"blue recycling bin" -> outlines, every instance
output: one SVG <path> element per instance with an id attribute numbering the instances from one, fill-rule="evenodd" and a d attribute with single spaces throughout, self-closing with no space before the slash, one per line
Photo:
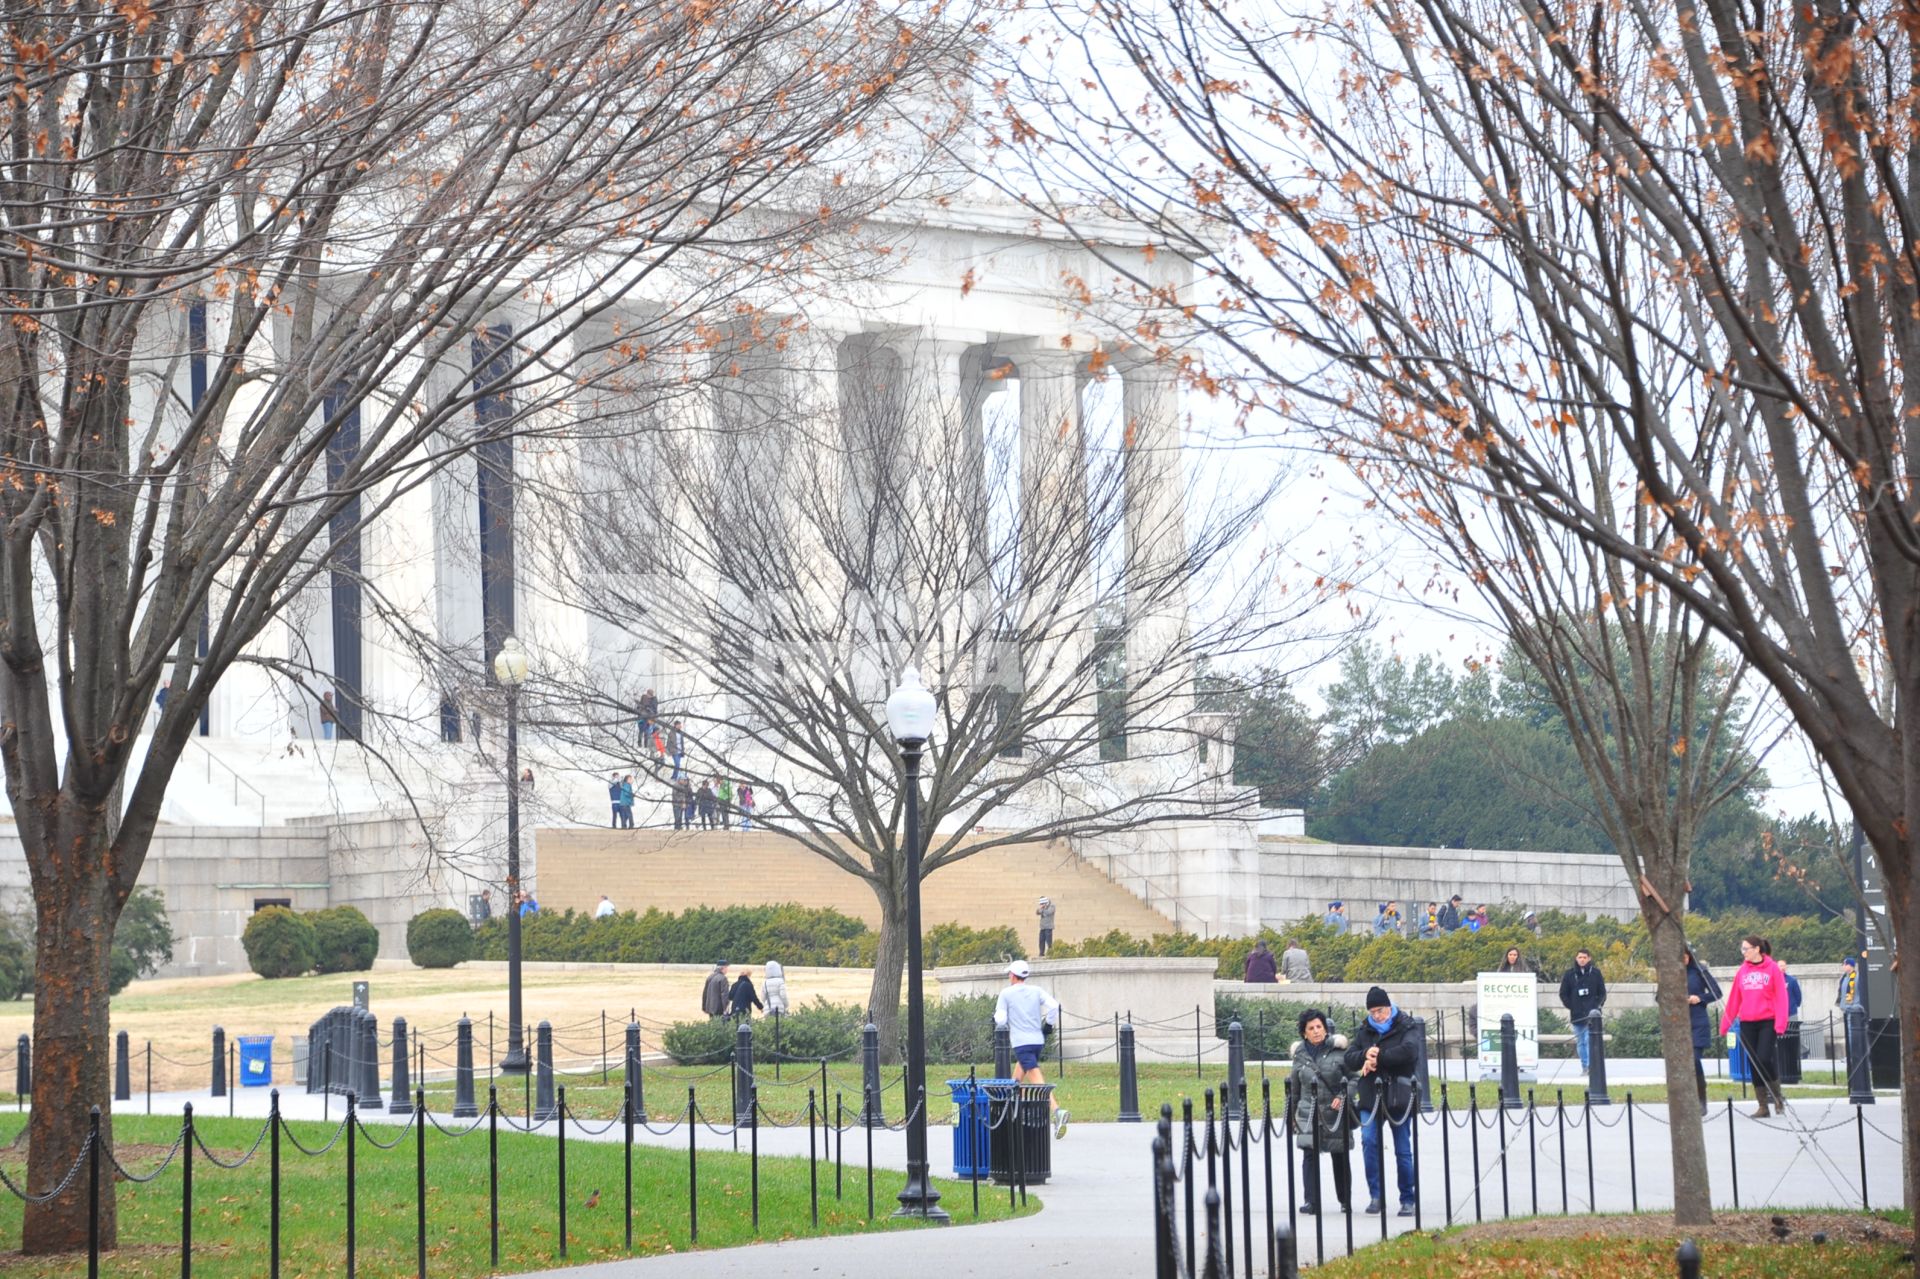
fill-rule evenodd
<path id="1" fill-rule="evenodd" d="M 1012 1086 L 1013 1081 L 1002 1079 L 960 1079 L 946 1080 L 956 1110 L 953 1137 L 953 1158 L 954 1174 L 956 1178 L 990 1177 L 989 1146 L 988 1085 Z"/>
<path id="2" fill-rule="evenodd" d="M 1739 1040 L 1737 1031 L 1730 1031 L 1727 1035 L 1727 1057 L 1729 1077 L 1736 1082 L 1746 1083 L 1751 1081 L 1751 1072 L 1747 1056 Z"/>
<path id="3" fill-rule="evenodd" d="M 238 1036 L 239 1078 L 240 1085 L 244 1087 L 271 1085 L 272 1079 L 272 1048 L 274 1036 Z"/>

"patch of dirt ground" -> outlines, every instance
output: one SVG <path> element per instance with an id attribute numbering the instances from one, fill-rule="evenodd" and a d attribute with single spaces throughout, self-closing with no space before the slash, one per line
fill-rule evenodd
<path id="1" fill-rule="evenodd" d="M 1679 1228 L 1666 1216 L 1541 1217 L 1470 1226 L 1449 1237 L 1467 1246 L 1475 1242 L 1502 1240 L 1632 1237 L 1642 1239 L 1668 1236 L 1677 1244 L 1688 1237 L 1700 1243 L 1764 1244 L 1780 1237 L 1789 1242 L 1809 1242 L 1817 1232 L 1833 1243 L 1911 1243 L 1911 1232 L 1884 1220 L 1861 1213 L 1819 1212 L 1720 1212 L 1711 1225 Z"/>

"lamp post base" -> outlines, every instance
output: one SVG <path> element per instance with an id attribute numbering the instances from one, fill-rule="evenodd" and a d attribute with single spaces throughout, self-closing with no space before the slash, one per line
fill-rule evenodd
<path id="1" fill-rule="evenodd" d="M 896 1197 L 900 1206 L 891 1216 L 896 1219 L 909 1218 L 925 1220 L 935 1224 L 950 1224 L 951 1215 L 939 1207 L 940 1193 L 931 1186 L 924 1167 L 909 1169 L 908 1182 Z"/>
<path id="2" fill-rule="evenodd" d="M 497 1073 L 504 1075 L 524 1075 L 530 1072 L 531 1065 L 530 1060 L 523 1046 L 521 1047 L 510 1047 L 497 1065 Z"/>

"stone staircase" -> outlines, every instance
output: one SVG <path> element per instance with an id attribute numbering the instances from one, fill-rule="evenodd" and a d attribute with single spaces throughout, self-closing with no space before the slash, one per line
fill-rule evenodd
<path id="1" fill-rule="evenodd" d="M 605 893 L 619 909 L 681 911 L 691 907 L 791 903 L 836 909 L 878 927 L 879 903 L 866 883 L 785 837 L 762 831 L 675 832 L 671 831 L 543 828 L 536 832 L 536 892 L 543 909 L 590 912 Z M 922 910 L 926 924 L 953 922 L 975 927 L 1011 926 L 1031 950 L 1036 938 L 1035 902 L 1044 893 L 1057 905 L 1056 940 L 1069 942 L 1116 929 L 1143 936 L 1173 931 L 1172 921 L 1076 855 L 1063 841 L 984 850 L 933 872 L 923 883 Z"/>

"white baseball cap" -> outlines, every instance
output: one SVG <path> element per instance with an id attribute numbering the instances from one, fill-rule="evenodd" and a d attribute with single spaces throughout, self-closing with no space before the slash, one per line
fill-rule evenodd
<path id="1" fill-rule="evenodd" d="M 1026 960 L 1016 960 L 1009 965 L 1008 972 L 1011 976 L 1024 979 L 1030 976 L 1031 968 Z"/>

